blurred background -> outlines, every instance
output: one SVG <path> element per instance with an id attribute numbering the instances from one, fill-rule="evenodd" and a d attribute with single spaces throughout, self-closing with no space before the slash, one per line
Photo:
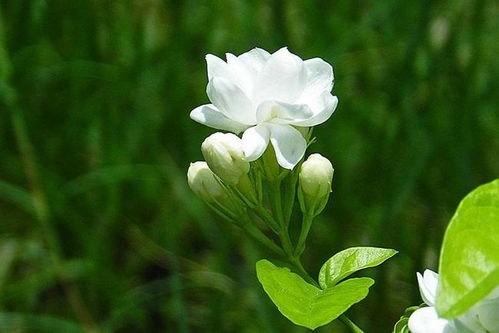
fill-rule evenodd
<path id="1" fill-rule="evenodd" d="M 349 246 L 370 245 L 397 248 L 401 253 L 380 268 L 363 272 L 378 281 L 366 300 L 350 309 L 349 316 L 368 332 L 389 332 L 406 307 L 421 303 L 414 272 L 438 267 L 438 254 L 443 232 L 460 199 L 475 186 L 499 177 L 499 3 L 493 0 L 413 1 L 211 0 L 207 1 L 139 0 L 0 0 L 0 332 L 306 332 L 283 318 L 262 290 L 256 278 L 254 263 L 269 256 L 236 229 L 215 216 L 188 190 L 185 173 L 190 162 L 201 159 L 200 144 L 213 130 L 189 120 L 189 110 L 208 101 L 205 91 L 207 81 L 204 57 L 208 52 L 222 57 L 225 52 L 240 54 L 258 45 L 272 52 L 285 45 L 303 58 L 320 57 L 334 65 L 339 108 L 329 121 L 315 129 L 318 142 L 310 148 L 330 158 L 335 166 L 334 192 L 327 209 L 314 223 L 304 258 L 305 267 L 315 275 L 323 262 L 336 252 Z M 317 332 L 344 332 L 342 326 L 332 323 Z"/>

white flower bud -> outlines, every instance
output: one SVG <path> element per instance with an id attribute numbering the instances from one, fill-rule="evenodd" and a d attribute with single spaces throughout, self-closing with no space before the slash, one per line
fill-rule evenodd
<path id="1" fill-rule="evenodd" d="M 198 162 L 191 163 L 187 173 L 188 183 L 193 192 L 198 196 L 209 203 L 214 202 L 221 199 L 223 200 L 226 195 L 225 190 L 216 178 L 215 174 L 211 171 L 206 162 L 202 161 L 196 161 Z"/>
<path id="2" fill-rule="evenodd" d="M 206 138 L 201 147 L 201 149 L 207 163 L 213 172 L 225 183 L 229 185 L 237 185 L 242 177 L 248 173 L 250 168 L 249 162 L 245 160 L 241 139 L 232 133 L 222 133 L 218 132 L 213 134 Z"/>
<path id="3" fill-rule="evenodd" d="M 319 154 L 311 154 L 308 158 L 302 165 L 299 175 L 300 184 L 305 194 L 311 196 L 324 196 L 331 192 L 331 188 L 334 169 L 330 161 L 326 158 Z"/>
<path id="4" fill-rule="evenodd" d="M 325 207 L 331 191 L 332 181 L 334 170 L 330 161 L 326 158 L 319 154 L 311 154 L 308 158 L 301 166 L 299 177 L 299 198 L 302 210 L 306 214 L 317 216 Z"/>

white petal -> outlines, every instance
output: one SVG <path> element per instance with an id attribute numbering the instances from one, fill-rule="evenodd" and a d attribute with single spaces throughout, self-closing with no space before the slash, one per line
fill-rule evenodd
<path id="1" fill-rule="evenodd" d="M 478 313 L 473 309 L 471 309 L 459 317 L 452 320 L 455 326 L 460 332 L 481 333 L 487 333 L 480 322 L 478 317 Z"/>
<path id="2" fill-rule="evenodd" d="M 226 79 L 218 77 L 214 77 L 208 82 L 207 93 L 210 101 L 222 112 L 228 117 L 238 122 L 250 125 L 256 124 L 256 117 L 252 102 L 248 98 L 238 86 Z"/>
<path id="3" fill-rule="evenodd" d="M 228 53 L 227 52 L 226 56 L 228 64 L 232 72 L 237 79 L 237 84 L 243 91 L 247 96 L 252 96 L 252 92 L 254 83 L 257 73 L 253 71 L 249 68 L 237 57 L 232 54 Z"/>
<path id="4" fill-rule="evenodd" d="M 270 135 L 268 127 L 265 125 L 258 125 L 248 129 L 243 133 L 242 140 L 242 144 L 245 157 L 247 161 L 253 161 L 259 158 L 265 151 L 268 145 Z"/>
<path id="5" fill-rule="evenodd" d="M 263 68 L 258 74 L 253 91 L 253 99 L 256 104 L 268 100 L 276 100 L 278 101 L 292 103 L 300 97 L 306 84 L 306 72 L 302 60 L 297 56 L 289 52 L 285 47 L 272 54 L 266 62 Z"/>
<path id="6" fill-rule="evenodd" d="M 270 130 L 270 140 L 274 148 L 279 165 L 286 169 L 293 169 L 303 157 L 307 146 L 305 139 L 299 131 L 289 125 L 272 124 L 268 123 Z"/>
<path id="7" fill-rule="evenodd" d="M 312 93 L 316 91 L 320 92 L 327 91 L 331 91 L 333 85 L 334 79 L 333 69 L 331 65 L 319 58 L 314 58 L 303 61 L 305 66 L 307 74 L 307 83 L 303 94 Z"/>
<path id="8" fill-rule="evenodd" d="M 198 107 L 191 111 L 190 116 L 193 120 L 200 123 L 213 128 L 230 131 L 235 133 L 239 133 L 248 127 L 248 126 L 235 121 L 228 118 L 219 111 L 214 105 L 210 104 L 206 104 Z"/>
<path id="9" fill-rule="evenodd" d="M 489 293 L 486 297 L 487 300 L 495 300 L 499 302 L 499 287 L 497 287 Z"/>
<path id="10" fill-rule="evenodd" d="M 232 65 L 213 55 L 209 54 L 206 57 L 208 77 L 209 81 L 216 77 L 225 79 L 237 86 L 247 94 L 247 96 L 252 96 L 248 94 L 251 93 L 251 89 L 247 90 L 249 84 L 247 79 L 247 75 L 243 74 L 237 67 Z M 233 55 L 230 56 L 234 57 Z"/>
<path id="11" fill-rule="evenodd" d="M 301 122 L 312 117 L 313 113 L 307 105 L 292 104 L 274 101 L 267 101 L 262 103 L 258 106 L 256 115 L 258 123 L 265 122 L 270 122 L 282 124 L 292 124 Z"/>
<path id="12" fill-rule="evenodd" d="M 478 305 L 476 310 L 478 315 L 479 320 L 483 327 L 487 329 L 490 333 L 499 333 L 499 299 L 494 301 L 485 301 Z"/>
<path id="13" fill-rule="evenodd" d="M 417 272 L 417 277 L 421 296 L 423 300 L 426 304 L 430 306 L 434 306 L 438 282 L 438 274 L 430 270 L 425 270 L 423 275 Z"/>
<path id="14" fill-rule="evenodd" d="M 233 75 L 227 63 L 221 59 L 213 55 L 209 54 L 205 57 L 207 63 L 207 67 L 208 79 L 210 80 L 214 77 L 220 77 L 225 78 L 232 81 Z"/>
<path id="15" fill-rule="evenodd" d="M 255 79 L 257 73 L 263 68 L 266 62 L 271 56 L 269 52 L 259 48 L 255 48 L 237 57 L 245 64 L 245 65 L 249 70 L 255 74 Z"/>
<path id="16" fill-rule="evenodd" d="M 425 307 L 415 311 L 409 318 L 408 326 L 411 332 L 412 333 L 459 333 L 454 327 L 452 323 L 445 319 L 439 318 L 434 307 Z"/>
<path id="17" fill-rule="evenodd" d="M 332 95 L 328 92 L 324 92 L 322 95 L 318 96 L 317 100 L 313 103 L 307 105 L 313 110 L 314 114 L 308 119 L 295 123 L 296 126 L 307 127 L 315 126 L 323 123 L 329 119 L 336 109 L 338 102 L 338 98 Z"/>

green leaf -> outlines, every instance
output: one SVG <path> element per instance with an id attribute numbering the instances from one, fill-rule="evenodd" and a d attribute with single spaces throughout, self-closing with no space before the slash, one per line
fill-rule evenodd
<path id="1" fill-rule="evenodd" d="M 288 268 L 278 267 L 267 260 L 261 260 L 256 263 L 257 276 L 265 291 L 277 307 L 281 313 L 295 324 L 312 329 L 325 325 L 337 318 L 353 305 L 366 297 L 370 286 L 374 284 L 374 280 L 367 278 L 360 278 L 350 279 L 343 282 L 334 287 L 322 290 L 304 281 L 301 277 L 296 274 L 291 272 Z"/>
<path id="2" fill-rule="evenodd" d="M 319 281 L 320 285 L 323 289 L 334 286 L 339 281 L 355 272 L 365 268 L 374 267 L 379 265 L 397 253 L 397 250 L 371 247 L 354 247 L 342 251 L 336 254 L 324 263 L 319 274 Z"/>
<path id="3" fill-rule="evenodd" d="M 441 317 L 452 318 L 464 313 L 493 290 L 499 283 L 499 179 L 479 187 L 466 196 L 461 202 L 446 231 L 441 252 L 439 286 L 437 291 L 436 308 Z"/>

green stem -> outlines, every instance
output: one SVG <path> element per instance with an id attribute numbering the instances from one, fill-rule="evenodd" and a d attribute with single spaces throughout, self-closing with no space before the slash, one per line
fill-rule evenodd
<path id="1" fill-rule="evenodd" d="M 275 244 L 275 242 L 266 236 L 262 231 L 258 229 L 246 215 L 245 216 L 246 212 L 242 212 L 236 215 L 224 208 L 224 206 L 219 203 L 212 203 L 206 202 L 207 205 L 220 216 L 229 222 L 234 224 L 240 227 L 244 230 L 255 240 L 268 248 L 277 254 L 281 256 L 285 256 L 285 255 L 281 248 Z M 239 219 L 238 216 L 242 217 L 244 218 Z"/>
<path id="2" fill-rule="evenodd" d="M 320 288 L 319 284 L 315 281 L 305 269 L 302 264 L 299 258 L 297 257 L 292 257 L 288 259 L 299 272 L 305 280 L 310 283 L 319 288 Z"/>
<path id="3" fill-rule="evenodd" d="M 256 227 L 252 224 L 250 223 L 246 223 L 242 225 L 243 229 L 252 237 L 257 241 L 264 245 L 277 254 L 281 256 L 285 255 L 282 249 L 278 246 L 269 238 Z"/>
<path id="4" fill-rule="evenodd" d="M 278 180 L 272 183 L 273 187 L 270 200 L 271 200 L 272 212 L 276 216 L 277 222 L 279 226 L 279 231 L 278 233 L 281 244 L 288 259 L 292 262 L 294 257 L 294 248 L 290 238 L 288 228 L 288 224 L 284 221 L 283 210 L 281 199 L 281 182 L 282 181 Z"/>
<path id="5" fill-rule="evenodd" d="M 291 218 L 295 201 L 295 199 L 298 176 L 297 172 L 292 172 L 288 179 L 285 180 L 285 191 L 284 214 L 285 224 L 289 225 Z"/>
<path id="6" fill-rule="evenodd" d="M 303 217 L 300 235 L 299 238 L 296 248 L 295 253 L 294 253 L 296 257 L 300 257 L 304 250 L 307 237 L 311 227 L 314 217 L 315 216 L 308 214 L 304 214 Z"/>
<path id="7" fill-rule="evenodd" d="M 284 221 L 282 205 L 281 198 L 281 182 L 280 180 L 273 183 L 274 190 L 272 192 L 272 199 L 271 197 L 273 211 L 280 226 L 283 227 L 284 225 Z"/>
<path id="8" fill-rule="evenodd" d="M 274 233 L 279 234 L 279 229 L 280 231 L 279 225 L 274 219 L 271 214 L 267 211 L 267 209 L 262 206 L 257 206 L 253 208 L 253 210 L 259 218 L 260 218 L 271 228 Z"/>
<path id="9" fill-rule="evenodd" d="M 281 233 L 280 231 L 279 236 L 280 241 L 285 253 L 286 256 L 292 263 L 294 259 L 295 258 L 293 254 L 293 246 L 288 234 L 287 229 L 281 229 Z"/>
<path id="10" fill-rule="evenodd" d="M 346 316 L 347 315 L 342 314 L 339 318 L 339 320 L 343 323 L 354 333 L 363 333 L 365 332 L 361 329 Z"/>

